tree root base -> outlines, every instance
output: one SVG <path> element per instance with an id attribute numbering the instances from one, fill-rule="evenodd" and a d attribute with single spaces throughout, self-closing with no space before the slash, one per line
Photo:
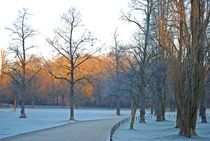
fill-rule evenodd
<path id="1" fill-rule="evenodd" d="M 19 118 L 27 118 L 27 116 L 26 115 L 23 115 L 19 116 Z"/>

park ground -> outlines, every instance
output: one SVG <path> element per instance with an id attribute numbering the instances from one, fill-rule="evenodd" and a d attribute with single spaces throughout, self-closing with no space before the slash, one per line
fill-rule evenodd
<path id="1" fill-rule="evenodd" d="M 183 137 L 178 135 L 179 129 L 175 127 L 175 116 L 168 116 L 172 114 L 173 113 L 166 115 L 167 120 L 163 122 L 156 122 L 154 118 L 147 119 L 146 123 L 138 123 L 138 121 L 135 122 L 135 129 L 130 131 L 129 127 L 129 123 L 125 124 L 118 129 L 115 133 L 113 137 L 113 141 L 210 141 L 210 110 L 208 110 L 208 123 L 201 123 L 201 120 L 198 116 L 197 125 L 197 132 L 198 136 L 197 137 L 189 138 Z"/>
<path id="2" fill-rule="evenodd" d="M 122 115 L 120 116 L 116 116 L 115 111 L 115 109 L 75 109 L 75 121 L 69 121 L 69 109 L 67 108 L 26 108 L 27 119 L 20 119 L 19 117 L 19 113 L 20 109 L 18 109 L 14 112 L 12 108 L 0 108 L 0 138 L 3 138 L 12 136 L 16 135 L 30 132 L 58 126 L 65 125 L 63 124 L 75 123 L 83 121 L 101 120 L 105 119 L 122 118 L 128 117 L 130 113 L 130 109 L 124 109 L 121 111 Z"/>
<path id="3" fill-rule="evenodd" d="M 58 139 L 64 141 L 67 139 L 71 138 L 71 141 L 88 141 L 94 139 L 97 141 L 104 141 L 109 140 L 109 134 L 112 126 L 119 121 L 124 118 L 129 117 L 130 113 L 130 109 L 124 109 L 121 111 L 122 115 L 117 117 L 114 109 L 75 109 L 75 121 L 69 121 L 69 108 L 26 108 L 27 115 L 27 119 L 19 119 L 19 109 L 15 112 L 10 108 L 0 108 L 0 140 L 5 141 L 25 141 L 33 139 L 37 141 L 41 140 L 50 141 Z M 192 139 L 182 137 L 178 135 L 178 129 L 174 128 L 175 126 L 175 112 L 166 112 L 166 121 L 162 122 L 156 122 L 155 117 L 150 115 L 150 111 L 148 109 L 146 112 L 148 118 L 145 124 L 139 124 L 138 121 L 135 124 L 135 130 L 129 130 L 129 123 L 127 123 L 122 126 L 115 132 L 113 137 L 113 141 L 147 141 L 145 140 L 154 141 L 166 141 L 170 140 L 175 141 L 210 141 L 210 123 L 201 123 L 199 117 L 197 123 L 197 132 L 199 136 Z M 208 110 L 208 121 L 210 121 L 210 110 Z"/>

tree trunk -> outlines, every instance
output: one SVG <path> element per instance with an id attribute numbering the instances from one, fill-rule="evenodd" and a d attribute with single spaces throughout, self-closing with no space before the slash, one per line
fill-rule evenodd
<path id="1" fill-rule="evenodd" d="M 118 94 L 116 98 L 117 98 L 116 101 L 117 99 L 117 104 L 116 113 L 118 116 L 121 115 L 120 112 L 120 96 Z"/>
<path id="2" fill-rule="evenodd" d="M 203 76 L 202 78 L 201 76 L 202 87 L 200 89 L 201 101 L 199 111 L 200 109 L 199 113 L 199 117 L 200 116 L 202 121 L 200 122 L 205 123 L 207 123 L 206 113 L 205 98 L 205 76 Z M 203 66 L 203 74 L 205 70 Z"/>
<path id="3" fill-rule="evenodd" d="M 165 119 L 165 95 L 164 97 L 165 94 L 162 90 L 162 88 L 158 88 L 157 97 L 158 97 L 157 100 L 157 116 L 156 121 L 158 122 L 166 120 Z M 163 86 L 158 86 L 161 87 Z"/>
<path id="4" fill-rule="evenodd" d="M 162 101 L 161 97 L 161 93 L 160 89 L 157 93 L 157 98 L 158 96 L 157 101 L 157 107 L 156 120 L 158 122 L 163 121 L 162 116 L 162 111 L 161 113 L 162 109 L 162 103 L 161 105 Z"/>
<path id="5" fill-rule="evenodd" d="M 157 117 L 156 121 L 160 122 L 161 121 L 165 121 L 166 120 L 165 117 L 165 106 L 162 102 L 159 106 L 161 107 L 158 107 L 157 112 Z"/>
<path id="6" fill-rule="evenodd" d="M 162 118 L 161 114 L 160 113 L 159 111 L 157 114 L 156 121 L 158 122 L 163 121 Z"/>
<path id="7" fill-rule="evenodd" d="M 56 96 L 56 106 L 60 105 L 59 104 L 59 96 Z"/>
<path id="8" fill-rule="evenodd" d="M 25 86 L 26 78 L 25 67 L 24 65 L 23 74 L 22 86 L 23 92 L 21 98 L 22 100 L 20 113 L 20 117 L 18 118 L 27 118 L 25 111 L 25 103 L 24 103 L 26 95 L 26 84 Z"/>
<path id="9" fill-rule="evenodd" d="M 175 128 L 179 128 L 180 126 L 180 120 L 181 116 L 180 118 L 181 114 L 180 112 L 181 112 L 179 107 L 177 106 L 176 119 L 176 124 Z"/>
<path id="10" fill-rule="evenodd" d="M 184 82 L 182 86 L 183 88 L 183 92 L 181 89 L 178 98 L 178 106 L 180 110 L 179 123 L 179 127 L 180 131 L 179 133 L 180 135 L 188 137 L 197 136 L 196 129 L 196 122 L 198 106 L 200 102 L 200 92 L 199 92 L 202 86 L 199 80 L 199 73 L 200 73 L 199 69 L 195 69 L 198 68 L 200 68 L 199 67 L 195 65 L 195 66 L 191 68 L 189 66 L 188 69 L 190 69 L 190 73 L 187 71 L 183 73 L 186 75 L 190 75 L 186 77 L 188 78 L 184 78 L 186 82 Z M 186 85 L 187 83 L 187 87 Z"/>
<path id="11" fill-rule="evenodd" d="M 200 116 L 202 121 L 200 122 L 205 123 L 207 123 L 206 112 L 206 108 L 204 100 L 203 99 L 200 105 L 200 109 L 199 116 Z"/>
<path id="12" fill-rule="evenodd" d="M 186 117 L 186 113 L 184 117 L 183 115 L 181 116 L 180 117 L 180 122 L 179 126 L 180 130 L 179 133 L 180 135 L 188 137 L 197 136 L 196 129 L 195 131 L 196 127 L 196 122 L 197 112 L 193 113 L 190 115 L 192 116 L 188 115 Z"/>
<path id="13" fill-rule="evenodd" d="M 139 123 L 145 123 L 145 105 L 144 100 L 145 102 L 145 97 L 143 93 L 142 96 L 140 99 L 140 114 Z"/>
<path id="14" fill-rule="evenodd" d="M 198 97 L 199 91 L 199 87 L 195 87 L 196 85 L 192 83 L 197 83 L 195 80 L 193 81 L 190 79 L 195 77 L 189 77 L 186 83 L 189 83 L 187 87 L 188 88 L 184 88 L 185 93 L 182 91 L 183 92 L 179 93 L 178 104 L 178 112 L 179 116 L 177 116 L 178 118 L 178 126 L 180 130 L 179 133 L 180 135 L 188 137 L 196 136 L 196 122 L 198 106 L 200 101 L 199 100 L 199 95 Z M 188 96 L 186 99 L 182 99 L 187 95 Z M 185 100 L 190 99 L 187 101 Z M 194 91 L 191 91 L 192 90 Z"/>
<path id="15" fill-rule="evenodd" d="M 152 114 L 153 115 L 155 110 L 156 102 L 155 98 L 156 100 L 156 98 L 154 90 L 153 91 L 154 95 L 152 95 L 151 102 L 151 110 L 150 114 Z"/>
<path id="16" fill-rule="evenodd" d="M 165 105 L 166 104 L 162 105 L 161 112 L 162 121 L 166 121 L 165 116 Z"/>
<path id="17" fill-rule="evenodd" d="M 13 109 L 14 113 L 16 111 L 17 103 L 16 97 L 15 99 L 14 97 Z"/>
<path id="18" fill-rule="evenodd" d="M 114 109 L 114 98 L 111 94 L 110 99 L 110 108 L 113 109 Z"/>
<path id="19" fill-rule="evenodd" d="M 34 94 L 32 97 L 32 101 L 31 106 L 33 109 L 35 105 L 35 103 L 36 98 Z"/>
<path id="20" fill-rule="evenodd" d="M 154 104 L 151 105 L 151 110 L 150 114 L 153 115 L 154 113 Z"/>
<path id="21" fill-rule="evenodd" d="M 23 101 L 22 101 L 20 113 L 21 114 L 19 118 L 27 118 L 25 112 L 25 105 Z"/>
<path id="22" fill-rule="evenodd" d="M 63 93 L 62 98 L 62 107 L 64 108 L 66 106 L 65 103 L 65 97 Z"/>
<path id="23" fill-rule="evenodd" d="M 145 109 L 146 108 L 142 107 L 140 109 L 140 116 L 139 123 L 145 123 Z"/>
<path id="24" fill-rule="evenodd" d="M 155 103 L 154 112 L 155 117 L 156 116 L 158 112 L 158 103 L 156 99 L 154 103 Z M 156 96 L 156 98 L 157 98 L 157 97 Z"/>
<path id="25" fill-rule="evenodd" d="M 165 121 L 166 120 L 165 117 L 166 103 L 166 90 L 167 92 L 166 88 L 167 90 L 166 85 L 166 75 L 164 75 L 163 82 L 163 90 L 162 94 L 163 94 L 161 106 L 161 112 L 162 120 Z"/>
<path id="26" fill-rule="evenodd" d="M 70 120 L 74 120 L 74 84 L 70 83 Z"/>
<path id="27" fill-rule="evenodd" d="M 134 125 L 136 112 L 137 108 L 136 103 L 136 101 L 133 97 L 131 105 L 131 114 L 130 125 L 130 129 L 134 129 Z"/>

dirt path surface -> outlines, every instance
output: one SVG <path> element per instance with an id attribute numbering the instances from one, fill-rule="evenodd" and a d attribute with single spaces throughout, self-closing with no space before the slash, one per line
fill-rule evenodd
<path id="1" fill-rule="evenodd" d="M 70 123 L 62 126 L 49 129 L 42 130 L 29 133 L 27 133 L 15 136 L 2 139 L 0 139 L 0 141 L 106 141 L 108 134 L 109 136 L 110 130 L 114 124 L 121 120 L 121 118 L 117 118 L 115 119 L 96 120 L 94 121 L 86 121 L 80 122 Z"/>

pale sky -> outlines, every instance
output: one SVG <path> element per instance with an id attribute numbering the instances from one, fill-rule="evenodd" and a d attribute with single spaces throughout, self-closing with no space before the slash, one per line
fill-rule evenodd
<path id="1" fill-rule="evenodd" d="M 49 55 L 49 49 L 48 51 L 49 46 L 45 39 L 48 37 L 52 37 L 53 29 L 59 26 L 60 19 L 60 15 L 68 10 L 72 6 L 77 8 L 80 12 L 82 16 L 82 21 L 86 28 L 94 34 L 92 35 L 100 40 L 100 44 L 105 44 L 105 47 L 110 47 L 113 42 L 113 34 L 117 26 L 118 27 L 119 35 L 119 40 L 126 42 L 130 41 L 132 34 L 134 30 L 134 27 L 120 20 L 119 18 L 121 14 L 121 10 L 128 11 L 128 4 L 129 0 L 0 0 L 0 20 L 1 18 L 0 27 L 0 48 L 7 48 L 11 39 L 9 36 L 9 32 L 4 27 L 11 27 L 12 23 L 16 20 L 18 14 L 18 10 L 22 10 L 22 8 L 28 8 L 29 13 L 34 14 L 30 18 L 30 22 L 33 27 L 39 31 L 38 35 L 34 37 L 35 45 L 39 46 L 38 52 L 42 55 L 46 56 Z"/>

